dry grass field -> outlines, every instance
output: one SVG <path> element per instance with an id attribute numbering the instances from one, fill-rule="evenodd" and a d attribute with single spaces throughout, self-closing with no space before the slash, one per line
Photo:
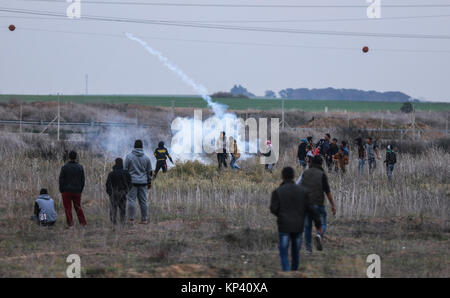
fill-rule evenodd
<path id="1" fill-rule="evenodd" d="M 239 162 L 243 170 L 235 173 L 229 169 L 219 172 L 215 164 L 205 165 L 195 162 L 179 163 L 166 174 L 160 174 L 154 183 L 149 195 L 150 224 L 113 228 L 109 221 L 108 198 L 103 187 L 115 155 L 104 150 L 95 140 L 101 140 L 106 131 L 75 128 L 65 132 L 63 138 L 74 132 L 86 134 L 86 141 L 80 144 L 64 141 L 56 142 L 53 128 L 41 136 L 31 133 L 39 131 L 43 127 L 24 127 L 23 134 L 17 134 L 18 127 L 0 127 L 0 189 L 0 277 L 65 277 L 68 254 L 80 254 L 83 277 L 366 277 L 366 259 L 369 254 L 378 254 L 381 258 L 381 277 L 450 277 L 450 244 L 449 199 L 450 155 L 444 135 L 437 135 L 431 139 L 411 140 L 414 136 L 406 136 L 400 150 L 392 184 L 388 184 L 381 159 L 374 173 L 358 174 L 356 154 L 352 149 L 349 171 L 344 175 L 330 173 L 329 177 L 337 208 L 336 218 L 329 212 L 327 233 L 323 251 L 307 256 L 302 249 L 300 272 L 290 274 L 280 273 L 275 219 L 269 212 L 270 192 L 280 184 L 280 171 L 285 166 L 294 164 L 298 137 L 295 131 L 282 132 L 280 159 L 273 174 L 267 173 L 255 158 Z M 125 105 L 67 104 L 62 107 L 62 120 L 67 121 L 137 121 L 153 126 L 148 131 L 148 144 L 154 145 L 161 139 L 170 144 L 170 123 L 174 116 L 192 116 L 192 109 L 174 109 Z M 88 181 L 81 201 L 89 224 L 86 228 L 65 229 L 65 218 L 57 181 L 65 148 L 79 150 L 81 163 L 85 168 Z M 30 221 L 35 198 L 41 187 L 46 187 L 55 201 L 59 218 L 55 227 L 42 229 Z M 285 116 L 292 127 L 307 127 L 311 118 L 342 117 L 347 124 L 347 118 L 381 118 L 379 114 L 361 113 L 343 116 L 337 113 L 329 115 L 290 111 Z M 22 106 L 23 119 L 53 120 L 56 103 L 30 103 Z M 417 121 L 440 130 L 448 115 L 437 112 L 417 114 Z M 18 103 L 1 103 L 0 119 L 19 119 Z M 402 114 L 384 115 L 384 122 L 394 126 L 407 125 L 410 118 Z M 278 111 L 264 112 L 250 111 L 250 116 L 278 116 Z M 337 129 L 333 136 L 342 138 L 345 131 Z M 317 139 L 323 131 L 310 131 Z M 133 138 L 133 128 L 127 133 Z M 420 149 L 414 151 L 408 150 L 416 146 Z M 390 140 L 379 140 L 382 145 Z M 245 117 L 247 112 L 238 114 Z"/>

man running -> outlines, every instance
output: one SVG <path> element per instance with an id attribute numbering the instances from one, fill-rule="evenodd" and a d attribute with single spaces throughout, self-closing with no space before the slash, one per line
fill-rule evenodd
<path id="1" fill-rule="evenodd" d="M 164 146 L 164 142 L 160 141 L 158 144 L 158 148 L 155 149 L 154 154 L 154 155 L 157 161 L 156 166 L 156 168 L 154 173 L 154 177 L 155 179 L 160 169 L 162 169 L 163 173 L 167 173 L 167 161 L 166 163 L 167 157 L 173 165 L 173 161 L 168 151 Z"/>

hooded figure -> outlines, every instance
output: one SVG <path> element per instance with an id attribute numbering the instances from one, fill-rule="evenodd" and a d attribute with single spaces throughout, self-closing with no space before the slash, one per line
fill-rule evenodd
<path id="1" fill-rule="evenodd" d="M 164 142 L 160 141 L 158 144 L 158 148 L 155 149 L 154 154 L 155 157 L 157 161 L 154 176 L 155 179 L 157 175 L 157 174 L 161 168 L 163 170 L 163 174 L 167 172 L 167 163 L 166 161 L 168 157 L 170 161 L 173 165 L 173 161 L 168 151 L 164 146 Z"/>

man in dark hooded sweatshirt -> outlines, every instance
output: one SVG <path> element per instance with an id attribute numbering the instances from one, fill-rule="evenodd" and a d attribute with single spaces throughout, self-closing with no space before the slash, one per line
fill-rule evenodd
<path id="1" fill-rule="evenodd" d="M 299 255 L 302 239 L 302 235 L 304 227 L 305 217 L 307 213 L 311 213 L 316 227 L 320 232 L 321 226 L 320 219 L 316 213 L 311 211 L 309 202 L 307 189 L 301 186 L 296 185 L 294 181 L 294 171 L 291 167 L 287 167 L 282 170 L 282 183 L 272 194 L 270 208 L 271 213 L 277 217 L 277 222 L 279 234 L 279 247 L 282 269 L 283 271 L 298 270 L 299 264 Z M 289 251 L 289 246 L 291 246 L 291 254 L 292 262 L 290 266 L 288 257 Z"/>
<path id="2" fill-rule="evenodd" d="M 152 167 L 150 159 L 147 155 L 144 154 L 142 140 L 136 140 L 132 152 L 127 155 L 124 164 L 124 169 L 128 171 L 131 176 L 132 183 L 132 187 L 128 194 L 128 210 L 130 223 L 134 223 L 134 219 L 136 211 L 136 201 L 138 199 L 141 213 L 141 224 L 148 224 L 148 214 L 147 191 L 151 188 L 152 174 Z"/>
<path id="3" fill-rule="evenodd" d="M 106 191 L 110 198 L 110 217 L 111 221 L 114 225 L 117 224 L 117 210 L 119 209 L 120 220 L 121 224 L 125 224 L 126 206 L 126 197 L 127 193 L 131 190 L 132 186 L 131 180 L 131 176 L 127 171 L 123 169 L 123 162 L 122 158 L 116 158 L 115 163 L 113 167 L 113 171 L 109 173 L 107 178 L 106 185 Z"/>
<path id="4" fill-rule="evenodd" d="M 162 169 L 163 173 L 167 173 L 167 163 L 166 161 L 168 157 L 170 161 L 173 165 L 173 161 L 168 151 L 164 146 L 164 142 L 160 141 L 158 145 L 158 148 L 155 149 L 154 155 L 157 161 L 156 166 L 156 168 L 154 173 L 154 177 L 155 179 L 160 169 Z"/>
<path id="5" fill-rule="evenodd" d="M 72 215 L 72 203 L 75 210 L 80 224 L 84 227 L 87 223 L 85 218 L 84 213 L 81 207 L 81 195 L 85 185 L 85 176 L 83 166 L 76 162 L 77 157 L 77 153 L 74 151 L 69 151 L 69 160 L 62 168 L 60 172 L 59 179 L 59 189 L 62 195 L 63 203 L 67 220 L 67 224 L 69 228 L 74 225 Z"/>

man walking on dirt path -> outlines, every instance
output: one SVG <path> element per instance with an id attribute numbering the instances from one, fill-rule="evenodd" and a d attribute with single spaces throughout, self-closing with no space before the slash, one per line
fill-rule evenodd
<path id="1" fill-rule="evenodd" d="M 324 193 L 326 194 L 334 216 L 336 213 L 336 209 L 329 185 L 327 176 L 322 167 L 323 159 L 319 156 L 315 156 L 310 167 L 300 177 L 296 183 L 304 187 L 307 191 L 309 203 L 311 205 L 311 209 L 320 217 L 321 225 L 321 232 L 317 233 L 314 239 L 317 250 L 322 250 L 322 239 L 326 231 L 326 221 L 327 215 L 325 205 Z M 311 244 L 312 240 L 312 221 L 311 214 L 307 214 L 305 220 L 305 239 L 307 252 L 312 253 L 312 248 Z"/>
<path id="2" fill-rule="evenodd" d="M 59 177 L 59 190 L 62 195 L 63 202 L 68 228 L 73 227 L 72 203 L 76 213 L 80 224 L 85 227 L 87 223 L 81 205 L 81 195 L 85 185 L 85 175 L 83 167 L 77 161 L 77 153 L 74 151 L 69 151 L 69 160 L 61 169 Z"/>
<path id="3" fill-rule="evenodd" d="M 320 218 L 315 213 L 310 210 L 307 191 L 304 187 L 296 185 L 293 179 L 295 175 L 293 168 L 287 167 L 283 169 L 281 174 L 283 182 L 277 189 L 273 191 L 271 198 L 270 211 L 277 217 L 277 221 L 279 236 L 279 249 L 282 269 L 283 271 L 298 270 L 300 258 L 299 252 L 300 252 L 305 220 L 305 215 L 310 212 L 314 215 L 313 219 L 318 230 L 321 226 Z M 291 249 L 291 265 L 289 262 L 289 246 Z"/>
<path id="4" fill-rule="evenodd" d="M 150 159 L 147 155 L 144 154 L 142 140 L 136 140 L 132 152 L 127 155 L 124 164 L 124 169 L 128 171 L 131 176 L 132 187 L 128 194 L 128 211 L 130 223 L 133 225 L 136 211 L 136 200 L 138 200 L 141 214 L 141 224 L 148 224 L 148 212 L 147 191 L 151 188 L 152 176 L 152 167 Z"/>

